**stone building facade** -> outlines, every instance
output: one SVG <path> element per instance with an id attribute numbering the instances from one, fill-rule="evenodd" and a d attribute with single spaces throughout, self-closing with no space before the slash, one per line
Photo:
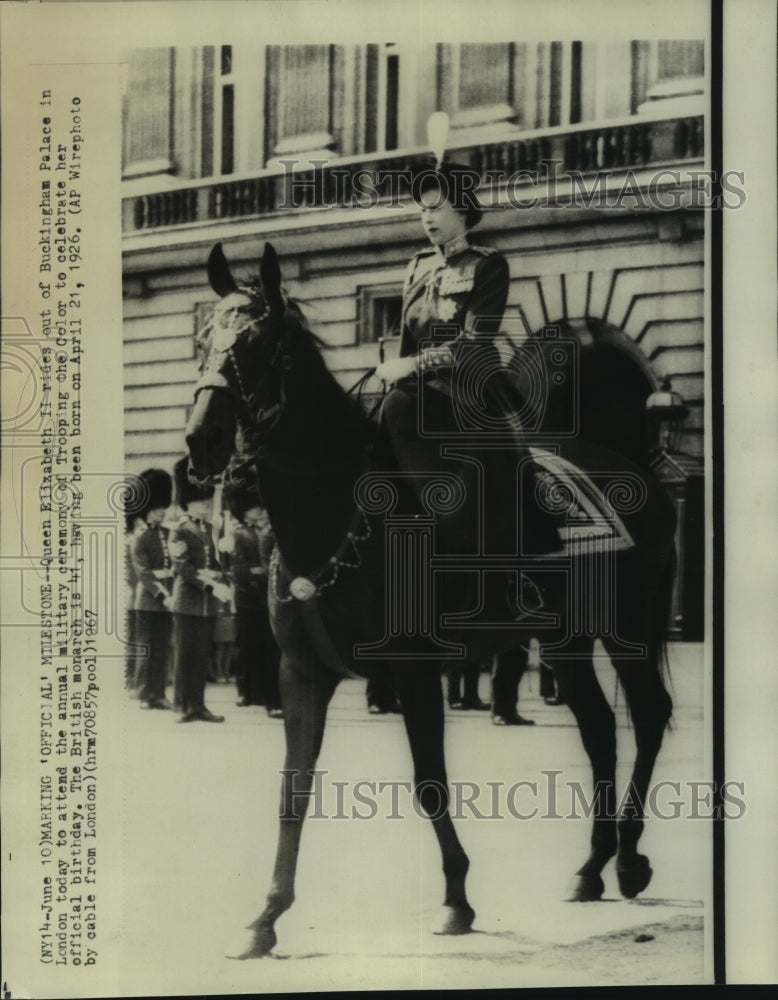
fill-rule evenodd
<path id="1" fill-rule="evenodd" d="M 512 281 L 505 324 L 512 331 L 559 326 L 583 340 L 606 333 L 630 339 L 654 388 L 668 377 L 689 410 L 677 442 L 678 494 L 683 508 L 686 481 L 702 477 L 704 448 L 705 296 L 705 195 L 693 172 L 705 168 L 704 44 L 700 41 L 636 41 L 615 42 L 509 42 L 486 44 L 258 46 L 249 44 L 136 50 L 128 53 L 123 135 L 124 408 L 127 469 L 135 472 L 152 464 L 170 467 L 184 449 L 183 434 L 196 377 L 195 334 L 214 297 L 206 281 L 205 262 L 212 244 L 221 241 L 236 273 L 251 271 L 268 239 L 280 253 L 287 291 L 302 302 L 313 329 L 325 341 L 329 366 L 346 386 L 377 361 L 379 337 L 392 356 L 404 267 L 424 238 L 402 177 L 426 156 L 425 122 L 436 109 L 450 114 L 449 155 L 479 170 L 489 210 L 477 231 L 478 239 L 501 250 L 509 262 Z M 698 540 L 702 537 L 701 512 L 685 530 Z"/>

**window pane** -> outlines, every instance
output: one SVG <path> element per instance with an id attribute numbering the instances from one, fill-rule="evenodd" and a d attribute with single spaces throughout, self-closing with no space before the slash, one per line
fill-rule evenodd
<path id="1" fill-rule="evenodd" d="M 282 115 L 280 138 L 322 131 L 330 131 L 330 57 L 329 46 L 323 45 L 317 46 L 288 46 L 283 50 L 281 91 Z"/>
<path id="2" fill-rule="evenodd" d="M 215 124 L 214 107 L 214 87 L 215 55 L 213 46 L 208 46 L 203 49 L 203 74 L 201 124 L 203 140 L 201 146 L 201 176 L 206 177 L 212 176 L 214 172 L 214 161 L 213 140 Z"/>
<path id="3" fill-rule="evenodd" d="M 367 44 L 365 67 L 365 99 L 366 103 L 365 132 L 365 150 L 372 152 L 378 148 L 377 126 L 378 122 L 378 109 L 380 97 L 379 90 L 379 46 L 375 44 Z"/>
<path id="4" fill-rule="evenodd" d="M 659 41 L 659 80 L 670 79 L 677 77 L 700 76 L 704 74 L 704 43 L 700 41 Z"/>
<path id="5" fill-rule="evenodd" d="M 234 169 L 234 88 L 231 84 L 222 88 L 222 127 L 221 150 L 221 174 L 231 174 Z"/>
<path id="6" fill-rule="evenodd" d="M 387 59 L 386 109 L 385 150 L 392 150 L 398 147 L 398 110 L 399 88 L 399 55 L 389 55 Z"/>
<path id="7" fill-rule="evenodd" d="M 173 50 L 168 47 L 133 51 L 129 61 L 125 114 L 124 143 L 124 169 L 143 162 L 157 162 L 157 169 L 167 169 L 171 166 Z"/>
<path id="8" fill-rule="evenodd" d="M 552 42 L 550 47 L 549 112 L 548 125 L 552 126 L 561 125 L 562 87 L 562 61 L 563 51 L 561 42 Z"/>
<path id="9" fill-rule="evenodd" d="M 490 44 L 462 44 L 460 51 L 460 71 L 459 104 L 460 109 L 511 102 L 512 72 L 512 46 L 508 44 Z"/>

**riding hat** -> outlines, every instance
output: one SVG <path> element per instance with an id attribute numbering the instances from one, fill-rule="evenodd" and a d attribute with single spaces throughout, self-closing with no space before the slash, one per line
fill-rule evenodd
<path id="1" fill-rule="evenodd" d="M 412 197 L 418 204 L 422 194 L 432 191 L 438 194 L 440 201 L 447 200 L 457 212 L 464 215 L 467 228 L 472 228 L 480 222 L 483 214 L 483 207 L 475 193 L 480 181 L 480 173 L 468 165 L 447 160 L 445 154 L 450 125 L 449 116 L 444 112 L 435 112 L 428 118 L 427 137 L 433 155 L 414 172 L 411 184 Z"/>
<path id="2" fill-rule="evenodd" d="M 436 163 L 430 161 L 417 170 L 412 180 L 412 196 L 418 204 L 422 194 L 431 191 L 438 195 L 441 202 L 447 200 L 456 211 L 465 216 L 466 228 L 471 229 L 481 221 L 483 214 L 483 207 L 476 193 L 480 178 L 478 171 L 464 164 L 447 161 Z"/>

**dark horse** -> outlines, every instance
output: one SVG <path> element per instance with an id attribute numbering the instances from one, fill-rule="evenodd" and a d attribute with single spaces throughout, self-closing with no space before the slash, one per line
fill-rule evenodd
<path id="1" fill-rule="evenodd" d="M 575 715 L 594 773 L 593 824 L 589 856 L 573 878 L 570 900 L 597 900 L 603 892 L 602 868 L 614 856 L 621 893 L 630 899 L 646 888 L 652 873 L 647 858 L 636 851 L 643 826 L 643 803 L 672 705 L 660 676 L 675 560 L 673 507 L 659 484 L 623 457 L 580 442 L 559 446 L 545 464 L 537 451 L 530 469 L 548 486 L 546 502 L 567 525 L 568 546 L 548 557 L 517 554 L 506 559 L 440 551 L 433 514 L 465 501 L 456 495 L 456 477 L 431 473 L 426 513 L 385 450 L 375 426 L 329 372 L 300 311 L 282 292 L 279 260 L 268 243 L 256 279 L 237 285 L 218 245 L 209 257 L 209 279 L 221 299 L 215 308 L 209 354 L 186 433 L 193 478 L 219 475 L 229 466 L 238 431 L 255 462 L 259 489 L 278 540 L 268 585 L 271 619 L 282 652 L 281 685 L 286 742 L 279 842 L 266 908 L 253 925 L 253 943 L 243 957 L 265 956 L 276 944 L 275 921 L 291 904 L 305 801 L 321 746 L 328 704 L 342 676 L 390 678 L 399 696 L 413 759 L 416 794 L 435 831 L 442 854 L 446 898 L 434 931 L 445 934 L 468 933 L 475 917 L 464 892 L 468 862 L 448 813 L 440 666 L 449 656 L 476 660 L 536 635 L 553 664 L 559 691 Z M 635 731 L 637 754 L 632 777 L 617 814 L 615 783 L 615 718 L 594 676 L 593 642 L 600 636 L 625 691 Z M 591 501 L 572 502 L 586 484 L 596 483 L 607 500 L 593 517 L 595 539 L 575 531 Z"/>

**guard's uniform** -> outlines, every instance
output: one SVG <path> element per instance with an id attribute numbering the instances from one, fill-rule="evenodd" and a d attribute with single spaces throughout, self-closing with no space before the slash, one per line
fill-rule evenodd
<path id="1" fill-rule="evenodd" d="M 133 536 L 130 543 L 130 557 L 136 580 L 134 603 L 136 641 L 141 647 L 137 656 L 136 685 L 141 702 L 150 708 L 164 703 L 167 665 L 172 626 L 171 615 L 163 601 L 170 596 L 170 586 L 173 575 L 163 527 L 147 526 L 145 531 Z M 158 571 L 169 571 L 167 578 L 160 579 Z"/>
<path id="2" fill-rule="evenodd" d="M 260 532 L 256 529 L 239 523 L 233 530 L 234 545 L 229 564 L 229 573 L 234 585 L 237 659 L 237 687 L 241 705 L 257 705 L 264 704 L 261 680 L 263 667 L 262 656 L 263 617 L 267 619 L 267 569 L 262 565 L 260 557 Z"/>
<path id="3" fill-rule="evenodd" d="M 139 665 L 137 652 L 135 598 L 137 579 L 131 556 L 131 548 L 134 536 L 140 530 L 145 530 L 145 525 L 140 529 L 134 527 L 125 536 L 124 542 L 125 624 L 126 649 L 125 662 L 125 689 L 134 697 L 136 693 L 136 677 Z"/>
<path id="4" fill-rule="evenodd" d="M 220 577 L 210 525 L 184 515 L 171 534 L 168 545 L 170 557 L 175 573 L 172 598 L 175 652 L 174 657 L 174 701 L 187 718 L 205 712 L 204 695 L 207 671 L 210 661 L 217 599 L 212 595 L 212 581 Z"/>
<path id="5" fill-rule="evenodd" d="M 272 630 L 267 599 L 263 601 L 260 623 L 260 634 L 262 673 L 262 692 L 264 702 L 269 713 L 279 712 L 282 707 L 279 686 L 279 673 L 281 652 Z M 276 542 L 275 535 L 271 527 L 260 533 L 259 546 L 260 561 L 267 574 L 265 578 L 269 584 L 270 564 Z"/>

